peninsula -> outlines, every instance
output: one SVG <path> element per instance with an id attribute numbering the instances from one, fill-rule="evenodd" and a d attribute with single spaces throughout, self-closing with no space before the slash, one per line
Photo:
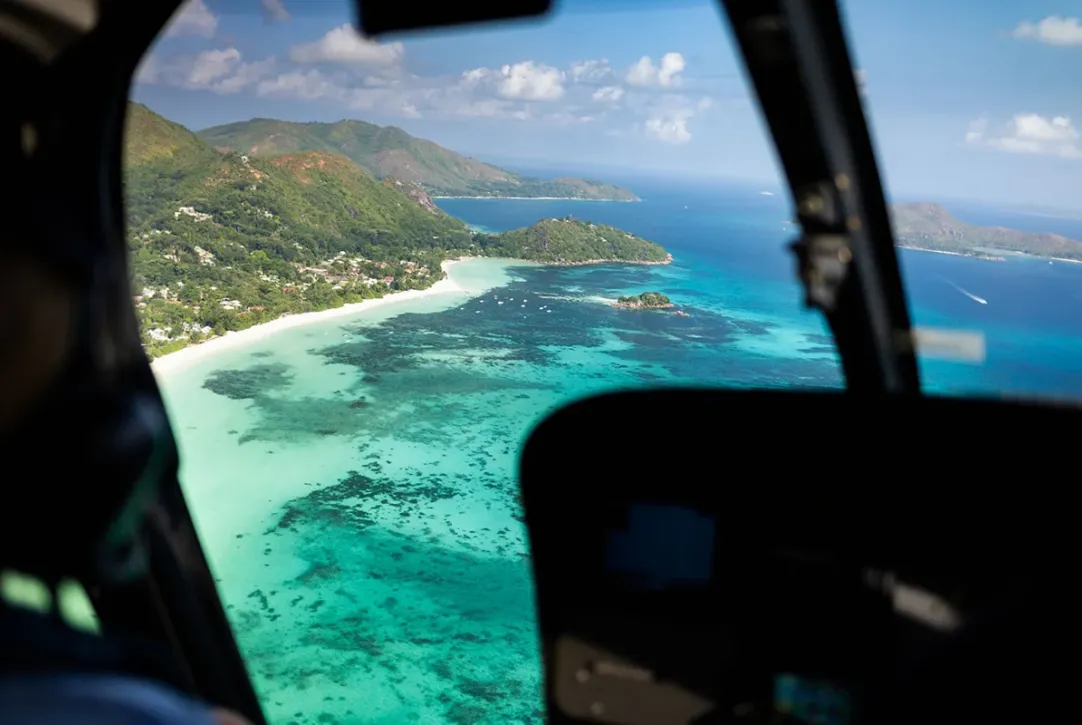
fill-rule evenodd
<path id="1" fill-rule="evenodd" d="M 958 220 L 940 205 L 931 203 L 895 204 L 891 209 L 896 243 L 899 247 L 954 254 L 1000 261 L 999 253 L 1016 253 L 1051 259 L 1082 261 L 1082 242 L 1052 233 L 1034 233 L 1000 227 L 974 225 Z"/>

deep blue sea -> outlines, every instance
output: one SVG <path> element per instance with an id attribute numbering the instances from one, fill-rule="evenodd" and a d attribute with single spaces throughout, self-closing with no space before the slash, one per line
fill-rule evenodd
<path id="1" fill-rule="evenodd" d="M 781 335 L 784 330 L 815 329 L 825 333 L 818 313 L 803 308 L 792 259 L 784 247 L 793 237 L 790 202 L 783 195 L 763 196 L 757 188 L 733 184 L 644 186 L 641 181 L 634 186 L 644 202 L 635 204 L 454 199 L 440 200 L 443 209 L 479 227 L 500 230 L 530 224 L 540 216 L 558 217 L 568 214 L 628 229 L 664 245 L 677 257 L 674 267 L 684 271 L 681 286 L 662 289 L 680 303 L 708 306 L 742 316 L 759 315 Z M 983 333 L 987 354 L 983 364 L 921 359 L 925 389 L 944 394 L 1025 395 L 1082 398 L 1082 265 L 1012 256 L 1005 262 L 995 262 L 901 249 L 901 264 L 913 318 L 916 325 Z M 1082 238 L 1082 219 L 1012 212 L 976 204 L 946 202 L 946 208 L 963 221 Z M 832 359 L 801 366 L 802 374 L 793 377 L 780 371 L 768 384 L 831 383 L 835 378 L 837 361 Z M 745 374 L 757 384 L 763 381 L 750 371 L 766 362 L 749 355 L 743 363 L 712 381 L 720 385 L 740 384 Z M 983 305 L 964 295 L 958 287 L 988 301 Z"/>
<path id="2" fill-rule="evenodd" d="M 603 265 L 567 268 L 480 260 L 464 261 L 450 270 L 456 290 L 322 318 L 208 355 L 159 375 L 181 447 L 183 486 L 240 645 L 272 723 L 541 723 L 540 663 L 527 548 L 514 480 L 518 451 L 532 427 L 555 407 L 597 391 L 675 383 L 748 387 L 838 386 L 842 383 L 837 356 L 819 314 L 805 309 L 786 245 L 793 237 L 788 201 L 744 186 L 634 183 L 642 203 L 444 199 L 442 208 L 480 228 L 501 230 L 568 215 L 624 228 L 665 245 L 675 257 L 670 266 Z M 928 389 L 942 393 L 1023 394 L 1082 398 L 1082 265 L 1019 257 L 997 262 L 903 250 L 904 275 L 917 324 L 984 334 L 988 358 L 981 364 L 924 359 L 921 370 Z M 945 205 L 965 221 L 1082 236 L 1082 221 Z M 657 290 L 671 297 L 689 316 L 613 308 L 615 296 Z"/>

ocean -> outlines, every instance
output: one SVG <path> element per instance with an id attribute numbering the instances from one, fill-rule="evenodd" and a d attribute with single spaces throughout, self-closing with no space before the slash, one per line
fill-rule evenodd
<path id="1" fill-rule="evenodd" d="M 183 485 L 237 637 L 272 723 L 538 723 L 542 718 L 540 663 L 528 559 L 514 476 L 516 454 L 532 426 L 561 404 L 594 392 L 672 384 L 781 388 L 842 385 L 838 359 L 819 314 L 804 309 L 785 244 L 792 238 L 788 201 L 750 187 L 668 183 L 637 187 L 642 203 L 444 199 L 439 206 L 480 229 L 500 230 L 567 215 L 621 227 L 664 244 L 675 257 L 670 266 L 605 265 L 563 268 L 488 260 L 465 261 L 451 270 L 463 291 L 403 302 L 282 331 L 161 376 L 162 387 L 181 447 Z M 938 394 L 1082 396 L 1082 265 L 1012 257 L 1003 263 L 903 250 L 903 271 L 917 324 L 984 333 L 988 359 L 982 364 L 921 360 L 926 388 Z M 975 208 L 954 211 L 964 220 L 1082 236 L 1082 222 Z M 691 316 L 617 309 L 607 304 L 618 295 L 662 291 Z M 793 430 L 801 421 L 776 421 Z"/>

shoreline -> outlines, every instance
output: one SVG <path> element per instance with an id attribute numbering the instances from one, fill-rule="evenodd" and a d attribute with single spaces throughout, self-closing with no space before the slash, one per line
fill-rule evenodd
<path id="1" fill-rule="evenodd" d="M 155 375 L 163 375 L 179 371 L 220 352 L 249 344 L 279 332 L 313 322 L 348 316 L 363 311 L 371 310 L 397 302 L 420 299 L 438 295 L 468 291 L 453 279 L 450 270 L 454 265 L 469 258 L 462 257 L 442 262 L 440 267 L 446 276 L 427 289 L 395 292 L 384 296 L 325 310 L 285 315 L 276 319 L 241 330 L 228 332 L 224 335 L 190 345 L 152 360 L 151 367 Z"/>
<path id="2" fill-rule="evenodd" d="M 598 264 L 667 265 L 673 261 L 670 253 L 666 260 L 655 262 L 600 260 L 566 263 L 523 260 L 465 255 L 443 261 L 440 269 L 447 275 L 427 289 L 395 292 L 384 296 L 325 310 L 285 315 L 276 319 L 241 330 L 228 332 L 224 335 L 199 342 L 151 360 L 151 371 L 157 376 L 178 372 L 221 352 L 250 344 L 285 330 L 305 325 L 314 322 L 349 316 L 395 303 L 454 293 L 469 293 L 469 289 L 455 280 L 451 273 L 452 268 L 461 262 L 480 259 L 506 262 L 510 265 L 579 266 Z"/>
<path id="3" fill-rule="evenodd" d="M 982 256 L 978 254 L 968 254 L 943 250 L 938 250 L 912 246 L 902 244 L 898 244 L 897 247 L 901 249 L 969 258 L 985 261 L 1005 261 L 1006 257 L 989 254 L 988 256 Z M 1061 262 L 1075 264 L 1082 264 L 1082 259 L 1073 259 L 1032 254 L 1024 252 L 1019 252 L 1003 250 L 1001 254 L 1051 262 Z"/>
<path id="4" fill-rule="evenodd" d="M 1004 261 L 1004 258 L 990 255 L 983 256 L 979 254 L 968 254 L 960 252 L 932 249 L 901 244 L 894 245 L 900 249 L 953 256 L 982 260 L 983 261 Z"/>
<path id="5" fill-rule="evenodd" d="M 640 199 L 591 199 L 572 197 L 530 197 L 508 196 L 464 196 L 430 195 L 430 199 L 460 199 L 483 200 L 515 200 L 538 201 L 573 201 L 607 203 L 637 203 L 643 201 Z"/>
<path id="6" fill-rule="evenodd" d="M 586 266 L 600 264 L 623 264 L 645 266 L 663 266 L 673 263 L 673 257 L 671 253 L 667 253 L 666 260 L 656 261 L 630 260 L 607 260 L 601 259 L 578 262 L 541 262 L 541 264 L 552 266 L 569 267 Z"/>

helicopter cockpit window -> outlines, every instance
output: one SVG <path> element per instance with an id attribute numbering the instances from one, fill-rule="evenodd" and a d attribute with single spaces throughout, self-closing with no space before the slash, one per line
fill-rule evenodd
<path id="1" fill-rule="evenodd" d="M 739 387 L 840 387 L 843 381 L 835 346 L 819 314 L 805 309 L 787 245 L 796 235 L 792 206 L 754 97 L 718 6 L 707 0 L 664 2 L 568 0 L 545 20 L 372 41 L 356 35 L 348 2 L 189 0 L 173 18 L 139 68 L 128 110 L 125 165 L 130 257 L 142 337 L 170 410 L 182 457 L 182 485 L 250 672 L 272 722 L 541 722 L 541 674 L 527 550 L 513 467 L 526 431 L 556 406 L 600 391 L 679 384 Z M 682 453 L 651 444 L 659 429 L 747 425 L 747 420 L 625 420 L 626 449 L 605 455 L 672 457 Z M 950 311 L 914 295 L 926 325 L 944 327 Z M 876 55 L 859 72 L 873 104 L 879 87 Z M 907 266 L 910 287 L 923 278 Z M 968 279 L 946 276 L 969 292 Z"/>

